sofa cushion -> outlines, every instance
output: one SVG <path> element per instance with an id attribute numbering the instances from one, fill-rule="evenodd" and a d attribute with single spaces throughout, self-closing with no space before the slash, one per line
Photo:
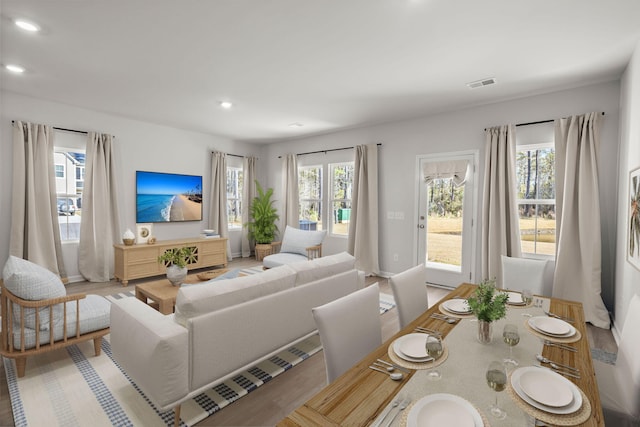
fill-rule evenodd
<path id="1" fill-rule="evenodd" d="M 64 285 L 58 276 L 49 270 L 32 262 L 10 255 L 3 269 L 4 285 L 9 292 L 21 299 L 35 301 L 66 296 L 66 291 Z M 39 310 L 40 330 L 49 330 L 49 308 L 43 308 Z M 35 309 L 25 309 L 25 326 L 35 330 L 36 314 Z M 61 321 L 64 315 L 62 304 L 55 306 L 53 312 L 54 324 Z M 20 309 L 15 309 L 14 318 L 15 322 L 20 322 Z"/>
<path id="2" fill-rule="evenodd" d="M 288 226 L 287 226 L 285 230 L 281 245 L 280 252 L 295 253 L 302 255 L 306 257 L 307 253 L 306 248 L 308 247 L 320 245 L 323 241 L 326 234 L 326 230 L 314 231 L 301 230 Z"/>
<path id="3" fill-rule="evenodd" d="M 280 266 L 284 265 L 288 265 L 292 263 L 303 262 L 309 262 L 306 255 L 301 255 L 297 253 L 280 252 L 275 254 L 269 255 L 263 258 L 263 266 L 268 269 L 271 269 Z"/>
<path id="4" fill-rule="evenodd" d="M 80 321 L 80 334 L 84 334 L 108 328 L 110 324 L 110 308 L 111 304 L 107 299 L 102 296 L 96 295 L 88 295 L 79 301 L 80 313 L 79 317 Z M 74 337 L 76 333 L 76 301 L 71 301 L 66 303 L 67 309 L 67 337 Z M 31 328 L 26 328 L 24 333 L 25 341 L 25 349 L 34 348 L 36 341 L 36 331 Z M 64 321 L 57 321 L 54 326 L 54 341 L 58 341 L 64 338 Z M 14 328 L 14 347 L 20 348 L 21 344 L 20 337 L 20 330 Z M 41 345 L 49 343 L 50 333 L 39 333 L 39 340 Z M 63 305 L 59 304 L 62 311 Z"/>
<path id="5" fill-rule="evenodd" d="M 296 280 L 296 286 L 314 281 L 326 277 L 354 269 L 355 262 L 355 258 L 347 252 L 343 252 L 337 254 L 319 258 L 309 261 L 301 261 L 289 264 L 287 265 L 297 273 Z"/>
<path id="6" fill-rule="evenodd" d="M 185 326 L 189 318 L 196 317 L 200 315 L 249 301 L 293 287 L 295 282 L 296 275 L 294 271 L 287 266 L 281 266 L 257 274 L 225 280 L 214 280 L 195 285 L 181 287 L 176 298 L 175 313 L 175 321 Z"/>

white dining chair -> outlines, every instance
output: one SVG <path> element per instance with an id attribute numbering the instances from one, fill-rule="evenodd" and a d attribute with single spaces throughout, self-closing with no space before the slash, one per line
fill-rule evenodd
<path id="1" fill-rule="evenodd" d="M 617 359 L 615 365 L 610 365 L 595 359 L 593 361 L 602 405 L 605 417 L 606 426 L 618 426 L 622 427 L 635 426 L 640 426 L 640 327 L 640 297 L 636 294 L 632 298 L 628 308 L 618 347 Z"/>
<path id="2" fill-rule="evenodd" d="M 551 289 L 546 289 L 545 284 L 545 273 L 548 261 L 522 258 L 509 257 L 502 255 L 502 288 L 517 291 L 521 291 L 525 289 L 530 289 L 534 295 L 551 296 Z"/>
<path id="3" fill-rule="evenodd" d="M 428 296 L 426 284 L 426 269 L 424 263 L 416 266 L 390 277 L 389 282 L 396 303 L 399 320 L 400 328 L 404 328 L 409 323 L 415 319 L 421 314 L 428 309 Z"/>
<path id="4" fill-rule="evenodd" d="M 376 283 L 321 306 L 312 309 L 313 316 L 320 336 L 324 354 L 327 378 L 329 384 L 382 343 L 379 303 L 379 285 Z"/>

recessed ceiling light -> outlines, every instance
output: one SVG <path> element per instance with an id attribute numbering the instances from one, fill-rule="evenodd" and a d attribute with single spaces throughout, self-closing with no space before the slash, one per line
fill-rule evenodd
<path id="1" fill-rule="evenodd" d="M 37 32 L 41 29 L 37 25 L 31 22 L 24 20 L 16 20 L 15 23 L 18 27 L 26 31 L 33 32 Z"/>
<path id="2" fill-rule="evenodd" d="M 26 70 L 22 67 L 14 64 L 9 64 L 4 67 L 8 70 L 15 73 L 22 73 Z"/>
<path id="3" fill-rule="evenodd" d="M 302 123 L 296 122 L 294 123 L 292 123 L 288 125 L 288 127 L 292 127 L 293 128 L 298 127 L 302 127 L 303 125 Z"/>
<path id="4" fill-rule="evenodd" d="M 230 109 L 233 105 L 230 101 L 223 101 L 219 104 L 222 108 L 226 109 Z"/>

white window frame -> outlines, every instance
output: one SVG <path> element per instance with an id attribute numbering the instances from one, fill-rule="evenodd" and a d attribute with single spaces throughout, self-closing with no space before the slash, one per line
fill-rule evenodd
<path id="1" fill-rule="evenodd" d="M 237 173 L 237 181 L 236 185 L 237 187 L 238 197 L 229 197 L 229 193 L 227 193 L 227 206 L 225 207 L 227 216 L 228 226 L 228 231 L 234 230 L 238 230 L 242 229 L 242 224 L 238 225 L 233 224 L 229 216 L 229 205 L 232 201 L 236 203 L 236 207 L 238 211 L 237 215 L 242 223 L 242 192 L 243 190 L 242 185 L 244 185 L 244 175 L 243 167 L 233 166 L 227 166 L 226 176 L 228 177 L 230 172 L 233 171 Z M 240 180 L 240 176 L 242 176 L 242 180 Z"/>
<path id="2" fill-rule="evenodd" d="M 524 151 L 533 151 L 550 148 L 554 150 L 555 154 L 555 146 L 554 142 L 542 142 L 538 143 L 533 143 L 518 145 L 516 147 L 516 153 Z M 518 213 L 521 205 L 551 205 L 556 206 L 556 199 L 540 199 L 536 198 L 532 199 L 522 199 L 518 198 L 517 203 Z M 525 252 L 521 244 L 521 248 L 523 256 L 530 258 L 548 259 L 551 260 L 555 259 L 555 250 L 553 255 L 534 252 Z M 553 177 L 554 181 L 554 195 L 556 190 L 556 182 L 555 169 Z M 537 220 L 534 232 L 537 237 L 538 231 Z M 534 249 L 537 245 L 537 239 L 534 244 Z M 557 222 L 556 224 L 556 237 L 557 235 Z M 519 182 L 517 175 L 515 180 Z M 555 243 L 557 250 L 557 240 Z"/>
<path id="3" fill-rule="evenodd" d="M 64 179 L 66 176 L 66 170 L 65 165 L 61 164 L 56 164 L 54 165 L 55 171 L 55 177 L 57 178 Z M 55 146 L 54 151 L 58 152 L 62 152 L 56 147 Z M 58 177 L 58 173 L 60 170 L 61 175 L 59 176 Z M 60 168 L 62 169 L 57 169 Z"/>
<path id="4" fill-rule="evenodd" d="M 350 166 L 354 169 L 355 165 L 355 161 L 346 161 L 344 162 L 328 163 L 329 179 L 329 187 L 328 198 L 327 209 L 331 216 L 329 220 L 329 224 L 328 232 L 331 236 L 339 238 L 348 238 L 348 226 L 346 234 L 338 233 L 334 229 L 337 219 L 333 216 L 338 214 L 334 210 L 334 204 L 339 202 L 342 203 L 348 203 L 349 206 L 352 206 L 352 198 L 335 199 L 333 194 L 334 186 L 335 169 L 339 167 Z M 353 192 L 353 179 L 351 184 Z"/>
<path id="5" fill-rule="evenodd" d="M 77 200 L 83 196 L 84 187 L 77 187 L 75 176 L 75 169 L 71 175 L 67 174 L 68 168 L 67 164 L 58 164 L 54 166 L 62 166 L 63 174 L 62 178 L 56 175 L 56 214 L 58 209 L 57 198 L 71 198 L 75 200 L 75 210 L 74 215 L 58 215 L 58 219 L 61 242 L 79 242 L 79 231 L 81 220 L 81 210 L 78 206 Z M 63 154 L 66 159 L 68 153 L 81 153 L 85 154 L 85 163 L 86 161 L 86 148 L 73 148 L 62 146 L 54 146 L 54 153 L 58 153 Z M 75 224 L 77 224 L 78 233 L 78 237 L 70 237 L 70 224 Z M 69 178 L 72 178 L 75 192 L 68 187 Z M 64 187 L 63 191 L 59 191 L 59 184 L 64 181 Z M 86 166 L 82 164 L 82 169 Z M 74 168 L 78 166 L 73 164 Z M 66 233 L 62 232 L 66 229 Z M 73 228 L 77 227 L 74 225 Z"/>
<path id="6" fill-rule="evenodd" d="M 300 189 L 300 177 L 301 171 L 315 169 L 319 170 L 320 176 L 320 193 L 319 198 L 301 198 L 299 193 L 299 221 L 309 219 L 305 217 L 303 215 L 302 203 L 310 203 L 317 202 L 320 208 L 318 213 L 319 215 L 318 222 L 322 224 L 322 229 L 326 229 L 326 222 L 324 212 L 326 210 L 325 206 L 324 195 L 326 193 L 324 188 L 325 176 L 324 165 L 320 164 L 316 164 L 312 165 L 298 166 L 298 184 Z"/>

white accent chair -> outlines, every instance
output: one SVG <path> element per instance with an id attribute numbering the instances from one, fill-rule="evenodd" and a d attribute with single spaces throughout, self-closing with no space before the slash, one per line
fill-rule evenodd
<path id="1" fill-rule="evenodd" d="M 548 261 L 522 258 L 509 257 L 502 255 L 502 288 L 517 291 L 521 291 L 525 289 L 531 290 L 534 295 L 551 296 L 551 290 L 545 286 L 545 274 Z"/>
<path id="2" fill-rule="evenodd" d="M 323 349 L 328 383 L 332 382 L 382 343 L 379 307 L 379 287 L 376 283 L 321 306 L 312 309 L 313 316 L 318 329 Z"/>
<path id="3" fill-rule="evenodd" d="M 287 225 L 281 241 L 271 243 L 271 255 L 268 255 L 263 258 L 263 266 L 265 269 L 272 268 L 282 265 L 286 265 L 303 260 L 311 260 L 322 256 L 322 243 L 326 235 L 326 230 L 316 231 L 310 231 L 297 229 Z"/>
<path id="4" fill-rule="evenodd" d="M 426 285 L 426 269 L 424 263 L 397 274 L 389 278 L 389 282 L 396 303 L 399 318 L 400 328 L 403 328 L 421 314 L 428 309 L 428 295 Z"/>
<path id="5" fill-rule="evenodd" d="M 593 361 L 606 424 L 608 426 L 626 427 L 631 426 L 640 426 L 640 327 L 640 297 L 636 294 L 632 298 L 628 308 L 618 348 L 617 359 L 615 365 L 610 365 L 598 360 Z"/>

